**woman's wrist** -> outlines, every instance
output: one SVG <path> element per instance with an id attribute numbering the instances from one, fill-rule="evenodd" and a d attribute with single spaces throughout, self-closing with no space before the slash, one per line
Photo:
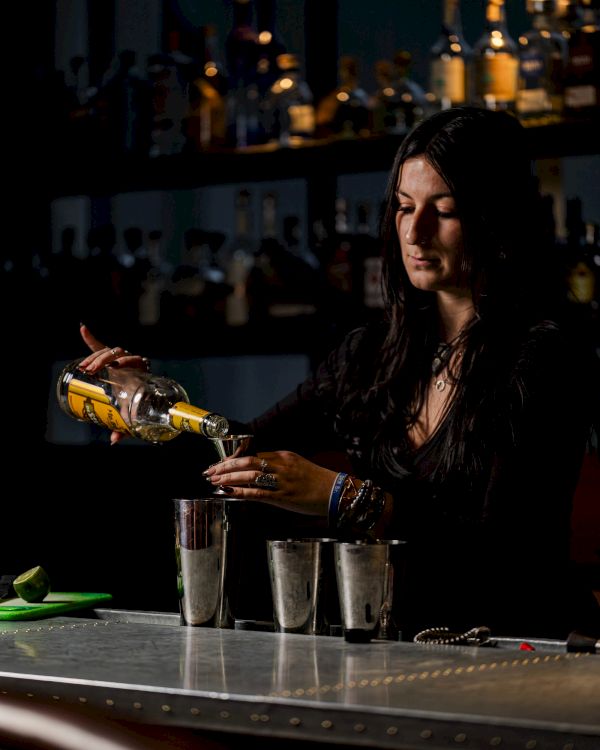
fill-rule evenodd
<path id="1" fill-rule="evenodd" d="M 391 515 L 392 497 L 381 488 L 375 485 L 372 480 L 361 480 L 344 472 L 339 472 L 336 477 L 331 490 L 328 507 L 328 520 L 330 528 L 334 531 L 342 533 L 353 532 L 375 537 L 382 535 Z"/>

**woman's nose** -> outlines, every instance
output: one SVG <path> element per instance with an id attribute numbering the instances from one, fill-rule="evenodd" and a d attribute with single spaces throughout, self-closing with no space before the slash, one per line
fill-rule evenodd
<path id="1" fill-rule="evenodd" d="M 425 243 L 429 235 L 425 220 L 422 214 L 416 212 L 410 217 L 410 221 L 406 229 L 405 238 L 408 243 L 412 245 L 421 245 Z"/>

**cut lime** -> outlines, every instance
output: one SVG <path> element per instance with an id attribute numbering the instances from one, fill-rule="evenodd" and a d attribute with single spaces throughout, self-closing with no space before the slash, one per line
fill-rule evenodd
<path id="1" fill-rule="evenodd" d="M 41 602 L 50 591 L 50 580 L 45 570 L 40 566 L 36 566 L 19 575 L 13 582 L 13 588 L 19 597 L 28 602 Z"/>

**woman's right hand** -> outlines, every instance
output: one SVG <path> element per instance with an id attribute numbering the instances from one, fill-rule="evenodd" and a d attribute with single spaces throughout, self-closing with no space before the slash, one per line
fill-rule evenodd
<path id="1" fill-rule="evenodd" d="M 149 360 L 145 357 L 132 354 L 122 347 L 108 347 L 97 339 L 85 325 L 80 324 L 80 333 L 84 341 L 93 353 L 81 361 L 79 366 L 91 374 L 109 365 L 120 367 L 127 367 L 149 371 Z M 111 445 L 115 444 L 125 437 L 123 433 L 112 431 L 110 438 Z"/>

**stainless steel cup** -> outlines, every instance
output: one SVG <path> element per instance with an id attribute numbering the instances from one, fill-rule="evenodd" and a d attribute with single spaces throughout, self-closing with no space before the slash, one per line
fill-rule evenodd
<path id="1" fill-rule="evenodd" d="M 238 582 L 233 557 L 235 550 L 233 535 L 238 524 L 232 524 L 232 511 L 241 503 L 224 497 L 213 496 L 208 498 L 174 499 L 175 521 L 175 549 L 177 568 L 177 578 L 182 624 L 195 626 L 234 628 L 234 613 Z"/>
<path id="2" fill-rule="evenodd" d="M 317 605 L 321 573 L 321 543 L 317 540 L 267 540 L 267 553 L 273 601 L 274 626 L 277 632 L 291 633 L 318 634 L 319 626 Z"/>
<path id="3" fill-rule="evenodd" d="M 399 567 L 402 561 L 398 553 L 405 543 L 399 540 L 379 540 L 374 542 L 335 542 L 335 552 L 336 572 L 344 637 L 349 641 L 364 642 L 374 638 L 395 640 L 399 636 L 392 614 L 392 609 L 395 586 L 395 579 L 400 573 Z"/>

